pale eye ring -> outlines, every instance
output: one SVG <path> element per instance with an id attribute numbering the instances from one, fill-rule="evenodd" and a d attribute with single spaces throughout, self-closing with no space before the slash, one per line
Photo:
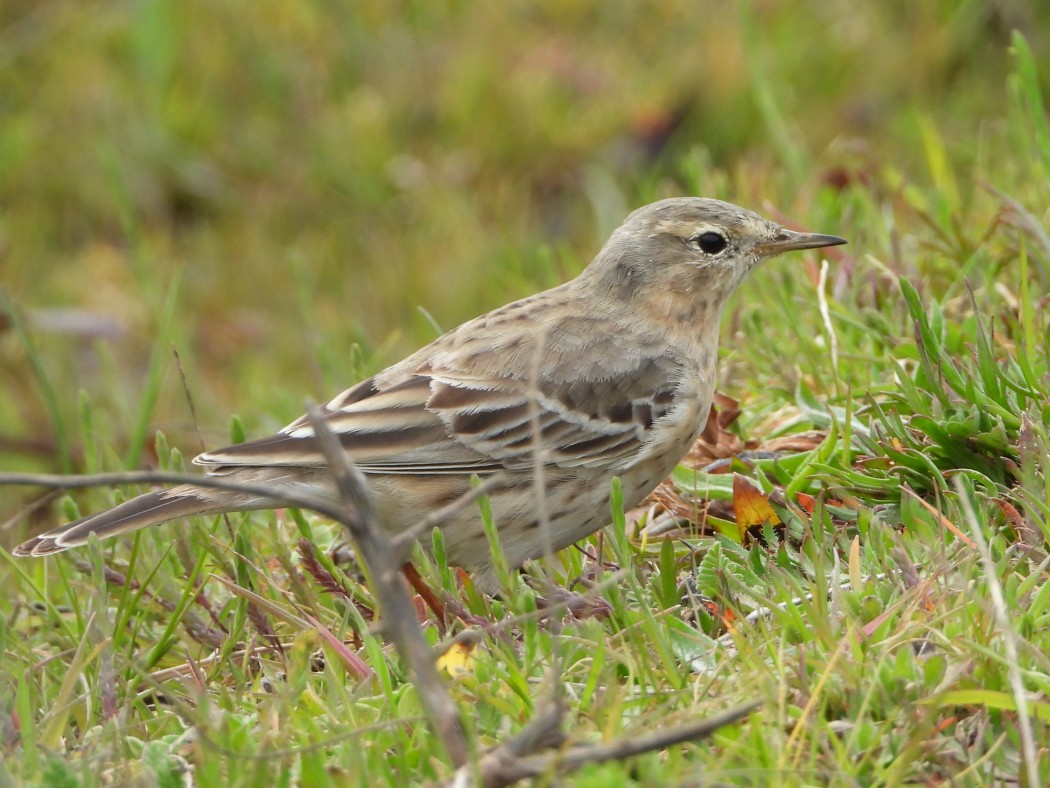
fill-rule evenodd
<path id="1" fill-rule="evenodd" d="M 694 240 L 698 248 L 703 252 L 707 254 L 717 254 L 725 250 L 728 245 L 728 241 L 724 235 L 716 231 L 708 230 L 696 236 Z"/>

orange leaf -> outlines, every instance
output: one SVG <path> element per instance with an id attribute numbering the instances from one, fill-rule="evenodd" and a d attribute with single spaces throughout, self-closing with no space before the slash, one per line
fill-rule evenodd
<path id="1" fill-rule="evenodd" d="M 813 496 L 800 492 L 796 494 L 798 505 L 809 514 L 813 514 L 815 507 L 815 499 Z"/>
<path id="2" fill-rule="evenodd" d="M 813 514 L 815 510 L 816 500 L 813 496 L 800 492 L 796 494 L 796 499 L 799 506 L 809 514 Z M 843 502 L 836 499 L 831 498 L 824 501 L 825 505 L 846 508 L 846 506 Z"/>
<path id="3" fill-rule="evenodd" d="M 733 508 L 737 523 L 742 530 L 748 528 L 765 524 L 779 524 L 780 521 L 765 495 L 747 479 L 739 474 L 735 474 L 733 484 Z"/>

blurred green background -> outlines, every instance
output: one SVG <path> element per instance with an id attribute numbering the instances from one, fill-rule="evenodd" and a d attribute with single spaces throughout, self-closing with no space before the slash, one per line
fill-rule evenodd
<path id="1" fill-rule="evenodd" d="M 656 198 L 690 193 L 729 199 L 795 226 L 849 236 L 848 254 L 863 260 L 868 234 L 885 233 L 912 183 L 932 187 L 953 215 L 965 235 L 968 211 L 994 215 L 997 203 L 977 186 L 992 162 L 996 178 L 1024 182 L 1027 155 L 1008 134 L 1009 34 L 1020 29 L 1036 54 L 1050 46 L 1050 4 L 996 0 L 733 2 L 550 0 L 545 2 L 201 0 L 50 2 L 8 0 L 0 6 L 0 283 L 10 303 L 0 329 L 0 468 L 37 470 L 149 464 L 149 442 L 135 436 L 145 425 L 162 430 L 187 453 L 228 440 L 227 415 L 239 411 L 253 434 L 276 428 L 300 412 L 305 397 L 325 398 L 470 316 L 575 275 L 628 210 Z M 747 396 L 747 352 L 782 353 L 762 346 L 761 323 L 737 317 L 732 395 Z M 82 395 L 93 404 L 94 430 L 105 437 L 94 461 L 84 461 L 78 415 Z M 871 229 L 849 223 L 857 199 L 883 201 L 887 225 Z M 805 276 L 795 264 L 778 263 L 784 281 Z M 197 439 L 187 389 L 203 432 Z M 17 498 L 2 491 L 5 516 Z"/>

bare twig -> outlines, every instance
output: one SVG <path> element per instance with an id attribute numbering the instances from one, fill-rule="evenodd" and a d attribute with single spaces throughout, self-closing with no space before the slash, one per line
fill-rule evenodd
<path id="1" fill-rule="evenodd" d="M 564 596 L 542 608 L 537 608 L 525 613 L 509 616 L 496 621 L 465 629 L 437 644 L 436 649 L 440 656 L 456 645 L 476 642 L 486 635 L 499 636 L 507 630 L 526 622 L 543 620 L 557 615 L 565 610 L 569 610 L 581 600 L 585 603 L 592 599 L 600 599 L 602 591 L 619 583 L 627 576 L 629 570 L 618 570 L 574 600 Z"/>
<path id="2" fill-rule="evenodd" d="M 200 452 L 206 451 L 205 443 L 202 435 L 199 421 L 191 389 L 188 383 L 185 371 L 177 348 L 173 346 L 172 352 L 180 381 L 196 434 L 197 439 Z"/>
<path id="3" fill-rule="evenodd" d="M 476 765 L 462 766 L 447 784 L 456 788 L 463 786 L 473 786 L 475 777 L 480 778 L 481 786 L 503 786 L 532 775 L 521 770 L 522 759 L 537 752 L 562 747 L 565 737 L 561 727 L 564 716 L 564 707 L 556 701 L 535 715 L 520 732 L 482 756 Z"/>
<path id="4" fill-rule="evenodd" d="M 534 777 L 553 771 L 563 774 L 589 764 L 623 759 L 688 741 L 693 741 L 707 737 L 720 728 L 744 718 L 761 705 L 762 701 L 752 701 L 697 722 L 685 724 L 647 735 L 626 737 L 608 744 L 582 745 L 564 751 L 530 755 L 525 749 L 530 746 L 535 750 L 548 747 L 560 739 L 552 733 L 553 726 L 560 725 L 560 712 L 557 708 L 539 715 L 518 735 L 481 758 L 475 772 L 466 766 L 459 770 L 449 785 L 472 785 L 471 778 L 474 774 L 480 775 L 480 784 L 486 788 L 498 788 L 529 777 Z"/>
<path id="5" fill-rule="evenodd" d="M 382 628 L 413 673 L 417 690 L 429 720 L 453 762 L 458 768 L 469 761 L 469 748 L 458 710 L 445 688 L 438 674 L 433 654 L 422 636 L 413 607 L 400 578 L 400 565 L 377 522 L 363 474 L 356 468 L 327 424 L 320 409 L 312 403 L 307 412 L 319 447 L 324 455 L 344 505 L 336 519 L 348 528 L 372 577 L 373 590 L 383 612 Z"/>
<path id="6" fill-rule="evenodd" d="M 418 691 L 429 718 L 456 767 L 462 766 L 469 759 L 469 749 L 456 706 L 446 692 L 437 672 L 433 655 L 421 635 L 411 603 L 400 581 L 399 566 L 389 540 L 382 533 L 376 521 L 362 474 L 353 467 L 338 441 L 325 424 L 319 410 L 312 406 L 309 413 L 318 443 L 328 462 L 342 500 L 334 504 L 317 496 L 294 491 L 281 492 L 280 503 L 314 511 L 343 524 L 350 532 L 373 579 L 374 591 L 384 612 L 383 629 L 413 673 Z M 271 497 L 274 491 L 265 485 L 240 482 L 211 476 L 164 472 L 128 472 L 73 476 L 14 473 L 0 474 L 0 485 L 30 485 L 64 489 L 125 484 L 187 484 Z"/>
<path id="7" fill-rule="evenodd" d="M 501 786 L 549 772 L 565 773 L 589 764 L 621 759 L 708 736 L 717 729 L 745 717 L 760 704 L 752 702 L 704 720 L 645 736 L 637 736 L 606 744 L 576 746 L 564 751 L 538 752 L 562 746 L 564 739 L 561 729 L 564 711 L 557 700 L 540 713 L 519 733 L 471 765 L 468 743 L 457 709 L 438 676 L 433 653 L 423 639 L 409 598 L 400 580 L 397 555 L 409 542 L 503 482 L 497 475 L 419 523 L 412 531 L 391 542 L 381 531 L 374 515 L 363 476 L 352 464 L 316 407 L 311 406 L 308 412 L 320 449 L 324 453 L 342 499 L 337 503 L 297 491 L 281 491 L 280 503 L 310 510 L 342 523 L 350 532 L 371 575 L 374 592 L 383 611 L 382 629 L 409 667 L 429 720 L 458 770 L 451 784 L 472 784 L 476 776 L 484 786 Z M 273 488 L 213 476 L 153 471 L 74 476 L 8 473 L 0 474 L 0 485 L 31 485 L 62 489 L 128 484 L 186 484 L 271 497 Z M 547 610 L 534 613 L 545 617 L 568 606 L 562 599 Z M 501 622 L 492 628 L 498 630 L 512 622 Z M 617 573 L 601 585 L 617 581 Z"/>

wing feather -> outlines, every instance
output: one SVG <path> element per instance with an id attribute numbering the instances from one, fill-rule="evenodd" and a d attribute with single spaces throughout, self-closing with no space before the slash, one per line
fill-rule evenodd
<path id="1" fill-rule="evenodd" d="M 573 352 L 563 353 L 554 344 L 540 369 L 540 379 L 530 384 L 529 375 L 534 367 L 528 353 L 500 358 L 486 346 L 485 336 L 463 337 L 455 332 L 439 340 L 452 347 L 426 349 L 378 377 L 365 380 L 329 401 L 323 408 L 324 418 L 363 472 L 423 475 L 477 473 L 530 468 L 534 461 L 533 436 L 538 426 L 543 462 L 564 468 L 598 466 L 624 469 L 642 453 L 660 419 L 676 406 L 683 367 L 665 355 L 624 352 L 615 334 L 596 332 L 592 320 L 585 325 L 591 346 L 585 365 L 578 362 L 581 337 L 564 328 L 555 338 Z M 226 466 L 324 466 L 324 460 L 316 445 L 312 428 L 304 415 L 272 437 L 203 454 L 194 461 L 215 472 Z"/>

